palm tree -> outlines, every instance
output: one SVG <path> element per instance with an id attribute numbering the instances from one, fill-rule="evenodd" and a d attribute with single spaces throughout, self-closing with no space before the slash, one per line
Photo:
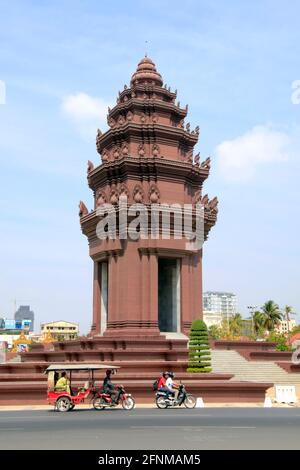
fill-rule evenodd
<path id="1" fill-rule="evenodd" d="M 278 305 L 272 300 L 268 300 L 262 307 L 262 313 L 264 317 L 264 324 L 263 326 L 269 331 L 273 331 L 275 328 L 279 323 L 282 318 L 282 314 L 280 310 Z"/>
<path id="2" fill-rule="evenodd" d="M 252 318 L 253 325 L 253 329 L 256 334 L 261 333 L 264 329 L 265 319 L 264 314 L 260 311 L 255 311 Z"/>
<path id="3" fill-rule="evenodd" d="M 238 313 L 234 314 L 229 320 L 229 329 L 233 336 L 239 336 L 241 332 L 242 328 L 242 316 Z"/>
<path id="4" fill-rule="evenodd" d="M 284 308 L 284 315 L 285 319 L 287 322 L 287 331 L 289 334 L 289 329 L 291 317 L 291 315 L 295 315 L 294 311 L 293 313 L 293 308 L 290 306 L 286 305 Z"/>

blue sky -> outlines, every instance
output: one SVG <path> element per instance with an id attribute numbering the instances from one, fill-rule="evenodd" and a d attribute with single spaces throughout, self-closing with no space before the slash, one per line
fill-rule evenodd
<path id="1" fill-rule="evenodd" d="M 149 41 L 148 54 L 154 60 L 166 83 L 177 90 L 181 104 L 189 104 L 189 121 L 202 129 L 197 149 L 203 158 L 212 154 L 212 171 L 204 190 L 220 200 L 218 224 L 211 233 L 204 252 L 204 289 L 233 291 L 238 295 L 240 312 L 246 314 L 246 305 L 260 305 L 270 297 L 281 305 L 290 304 L 300 313 L 299 236 L 300 105 L 292 102 L 292 83 L 300 79 L 300 30 L 299 26 L 300 4 L 296 1 L 171 1 L 28 1 L 0 2 L 0 79 L 6 84 L 6 104 L 0 104 L 0 194 L 2 203 L 0 222 L 1 237 L 0 252 L 1 279 L 0 286 L 0 316 L 12 317 L 15 298 L 18 304 L 29 303 L 36 312 L 37 323 L 61 318 L 78 321 L 84 333 L 91 324 L 92 266 L 85 237 L 80 233 L 77 202 L 82 199 L 92 208 L 92 195 L 86 184 L 86 163 L 89 158 L 96 164 L 100 162 L 95 146 L 96 127 L 106 130 L 105 115 L 108 104 L 114 104 L 118 92 L 129 79 L 145 50 L 145 40 Z"/>

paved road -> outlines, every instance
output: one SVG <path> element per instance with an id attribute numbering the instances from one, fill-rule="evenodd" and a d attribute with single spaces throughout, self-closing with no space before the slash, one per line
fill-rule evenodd
<path id="1" fill-rule="evenodd" d="M 226 408 L 206 408 L 193 410 L 179 409 L 162 410 L 152 409 L 137 409 L 129 412 L 121 409 L 99 411 L 78 409 L 68 413 L 61 413 L 50 411 L 6 411 L 0 413 L 0 449 L 166 449 L 300 449 L 300 409 Z"/>

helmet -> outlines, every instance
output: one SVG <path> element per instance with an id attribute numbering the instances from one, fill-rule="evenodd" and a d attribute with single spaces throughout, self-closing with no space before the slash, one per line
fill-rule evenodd
<path id="1" fill-rule="evenodd" d="M 170 372 L 166 371 L 164 372 L 163 372 L 162 376 L 165 377 L 169 375 L 169 373 Z"/>
<path id="2" fill-rule="evenodd" d="M 170 371 L 171 372 L 168 372 L 169 377 L 174 378 L 174 373 Z"/>

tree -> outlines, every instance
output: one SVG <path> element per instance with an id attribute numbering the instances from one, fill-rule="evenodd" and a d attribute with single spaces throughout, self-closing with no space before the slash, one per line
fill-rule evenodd
<path id="1" fill-rule="evenodd" d="M 229 327 L 229 324 L 227 320 L 223 319 L 221 323 L 220 331 L 221 335 L 221 339 L 231 339 L 232 337 Z"/>
<path id="2" fill-rule="evenodd" d="M 258 335 L 262 335 L 265 330 L 265 325 L 264 327 L 265 322 L 265 318 L 264 314 L 260 311 L 255 311 L 252 318 L 253 326 L 254 333 Z"/>
<path id="3" fill-rule="evenodd" d="M 229 320 L 229 329 L 230 333 L 234 336 L 240 336 L 242 329 L 243 322 L 242 317 L 239 313 L 234 314 Z"/>
<path id="4" fill-rule="evenodd" d="M 285 319 L 287 322 L 287 331 L 289 334 L 290 330 L 290 325 L 291 315 L 295 315 L 295 312 L 293 312 L 293 308 L 291 306 L 287 305 L 284 308 L 284 315 Z"/>
<path id="5" fill-rule="evenodd" d="M 211 372 L 211 358 L 207 326 L 203 320 L 194 320 L 192 324 L 190 335 L 189 347 L 188 362 L 188 367 L 187 372 L 195 372 L 206 373 Z"/>
<path id="6" fill-rule="evenodd" d="M 279 324 L 281 319 L 282 319 L 282 314 L 280 311 L 279 307 L 274 301 L 270 300 L 269 299 L 262 307 L 262 311 L 264 318 L 264 322 L 263 326 L 269 331 L 273 331 L 278 324 Z"/>
<path id="7" fill-rule="evenodd" d="M 292 329 L 291 334 L 293 334 L 300 333 L 300 325 L 297 325 Z"/>
<path id="8" fill-rule="evenodd" d="M 212 339 L 216 340 L 221 338 L 221 330 L 219 326 L 214 324 L 215 325 L 211 325 L 208 330 L 209 336 Z"/>

